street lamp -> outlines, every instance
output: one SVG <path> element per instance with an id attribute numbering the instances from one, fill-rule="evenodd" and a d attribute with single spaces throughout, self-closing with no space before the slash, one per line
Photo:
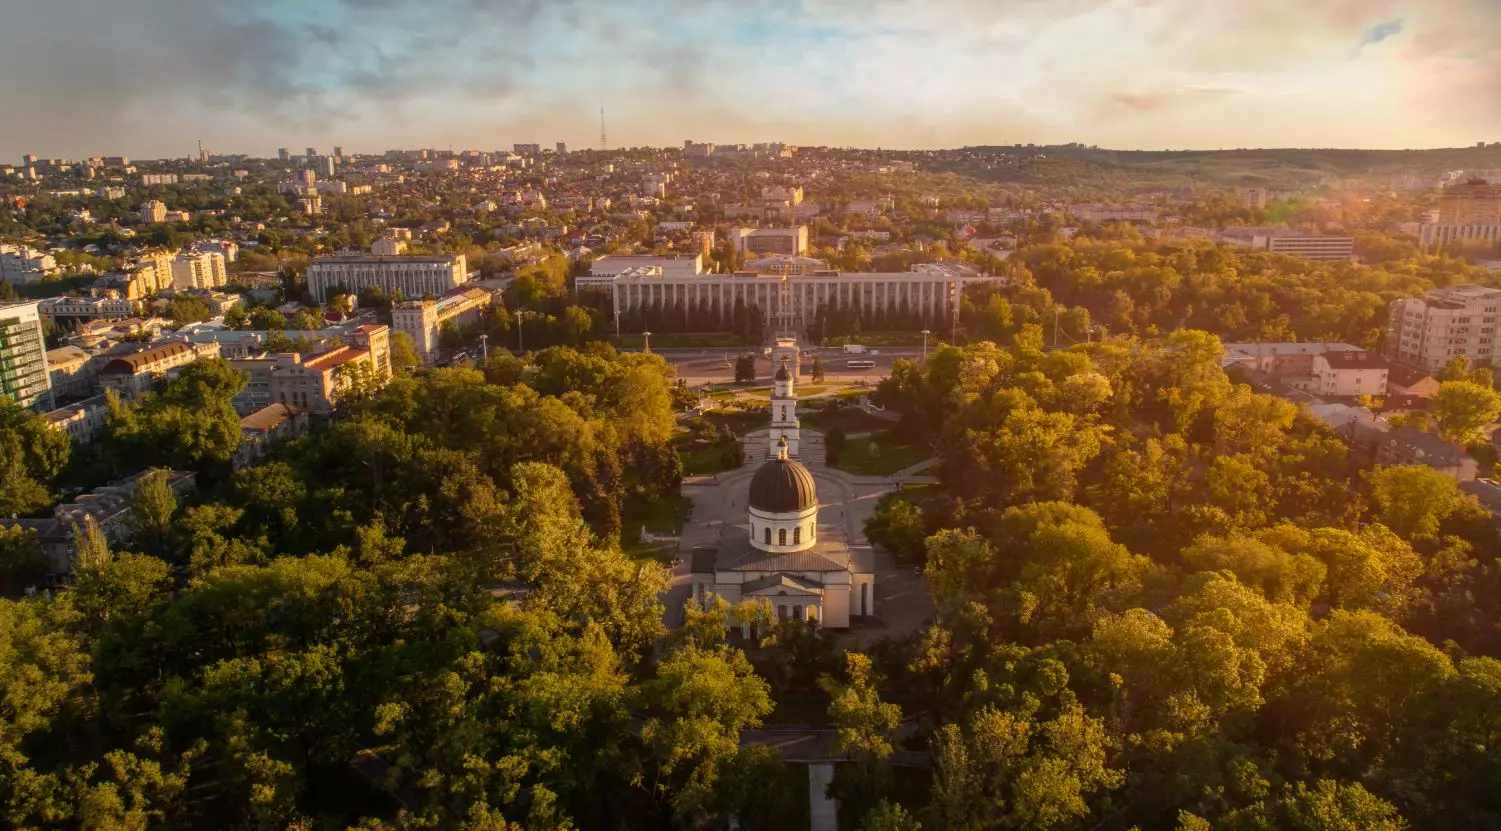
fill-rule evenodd
<path id="1" fill-rule="evenodd" d="M 515 313 L 517 322 L 518 342 L 518 355 L 524 355 L 524 339 L 522 327 L 523 314 L 522 310 L 518 308 Z"/>
<path id="2" fill-rule="evenodd" d="M 923 343 L 922 364 L 925 365 L 928 345 L 928 338 L 931 333 L 929 329 L 924 329 L 921 333 L 923 336 Z"/>
<path id="3" fill-rule="evenodd" d="M 649 340 L 652 333 L 648 331 L 643 331 L 644 341 L 644 353 L 650 353 L 650 349 Z"/>
<path id="4" fill-rule="evenodd" d="M 484 364 L 488 365 L 488 347 L 487 343 L 488 339 L 488 334 L 481 333 L 479 337 L 482 349 L 482 360 Z"/>

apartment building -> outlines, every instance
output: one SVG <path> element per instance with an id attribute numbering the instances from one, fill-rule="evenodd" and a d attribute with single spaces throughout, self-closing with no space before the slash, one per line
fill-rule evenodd
<path id="1" fill-rule="evenodd" d="M 286 404 L 315 416 L 328 416 L 335 410 L 341 394 L 353 386 L 364 369 L 377 384 L 384 384 L 390 376 L 380 374 L 378 360 L 371 350 L 346 344 L 314 355 L 304 356 L 298 353 L 281 353 L 231 361 L 231 366 L 249 376 L 247 386 L 233 401 L 238 412 L 253 412 L 271 404 Z"/>
<path id="2" fill-rule="evenodd" d="M 1501 185 L 1492 184 L 1483 179 L 1471 179 L 1464 183 L 1444 188 L 1439 200 L 1439 223 L 1451 223 L 1459 225 L 1501 223 Z"/>
<path id="3" fill-rule="evenodd" d="M 17 285 L 27 285 L 57 273 L 59 269 L 53 256 L 46 252 L 24 245 L 0 244 L 0 280 Z"/>
<path id="4" fill-rule="evenodd" d="M 166 218 L 166 207 L 164 203 L 159 200 L 152 200 L 143 204 L 140 209 L 140 215 L 142 222 L 157 224 L 164 222 Z"/>
<path id="5" fill-rule="evenodd" d="M 241 439 L 233 460 L 235 470 L 254 464 L 266 457 L 277 443 L 305 434 L 309 428 L 310 420 L 306 412 L 285 404 L 272 403 L 241 418 Z"/>
<path id="6" fill-rule="evenodd" d="M 122 399 L 136 399 L 150 391 L 157 382 L 166 379 L 171 371 L 204 358 L 219 357 L 220 352 L 218 343 L 191 343 L 185 340 L 173 340 L 149 345 L 130 353 L 114 357 L 99 370 L 99 386 L 104 391 L 114 390 Z"/>
<path id="7" fill-rule="evenodd" d="M 65 399 L 91 395 L 100 366 L 89 352 L 75 346 L 64 346 L 45 352 L 49 373 L 50 386 L 56 399 Z"/>
<path id="8" fill-rule="evenodd" d="M 179 180 L 178 174 L 168 173 L 150 173 L 141 175 L 141 183 L 146 186 L 166 185 L 177 184 Z"/>
<path id="9" fill-rule="evenodd" d="M 1142 222 L 1153 222 L 1157 220 L 1159 213 L 1157 209 L 1148 206 L 1130 205 L 1088 204 L 1072 206 L 1068 212 L 1081 222 L 1107 222 L 1111 221 Z"/>
<path id="10" fill-rule="evenodd" d="M 1278 228 L 1227 228 L 1223 234 L 1224 242 L 1276 254 L 1284 254 L 1314 261 L 1335 262 L 1351 262 L 1354 258 L 1354 238 L 1350 236 L 1337 236 L 1300 233 Z"/>
<path id="11" fill-rule="evenodd" d="M 411 298 L 438 297 L 458 288 L 468 281 L 467 263 L 464 254 L 430 256 L 392 256 L 362 255 L 321 257 L 312 263 L 306 274 L 309 290 L 316 300 L 324 303 L 338 288 L 354 293 L 368 286 L 377 286 L 393 297 Z"/>
<path id="12" fill-rule="evenodd" d="M 1501 311 L 1501 290 L 1474 285 L 1461 285 L 1428 291 L 1423 298 L 1410 298 L 1393 301 L 1389 308 L 1386 347 L 1387 358 L 1419 367 L 1431 373 L 1439 372 L 1453 357 L 1463 356 L 1472 364 L 1482 361 L 1490 362 L 1495 354 L 1498 315 Z"/>
<path id="13" fill-rule="evenodd" d="M 184 290 L 196 289 L 200 290 L 217 288 L 228 284 L 225 256 L 221 253 L 194 250 L 180 253 L 171 262 L 172 285 L 175 289 Z"/>
<path id="14" fill-rule="evenodd" d="M 409 301 L 397 304 L 392 310 L 392 325 L 394 330 L 405 332 L 410 336 L 417 351 L 424 362 L 433 360 L 438 349 L 440 333 L 446 323 L 462 329 L 478 324 L 493 301 L 492 293 L 479 287 L 456 290 L 436 300 L 429 299 Z"/>
<path id="15" fill-rule="evenodd" d="M 97 395 L 48 412 L 44 415 L 50 429 L 66 432 L 79 444 L 86 444 L 93 441 L 105 429 L 109 410 L 107 396 Z"/>
<path id="16" fill-rule="evenodd" d="M 26 407 L 42 407 L 50 409 L 53 403 L 41 317 L 38 311 L 39 300 L 7 303 L 0 302 L 0 394 L 6 395 Z"/>
<path id="17" fill-rule="evenodd" d="M 407 242 L 399 238 L 383 236 L 372 243 L 371 248 L 372 254 L 377 256 L 392 257 L 403 255 L 407 249 Z"/>
<path id="18" fill-rule="evenodd" d="M 808 252 L 808 230 L 805 225 L 791 228 L 735 228 L 730 230 L 729 238 L 743 257 L 771 254 L 780 254 L 798 256 Z"/>
<path id="19" fill-rule="evenodd" d="M 1315 394 L 1325 397 L 1385 396 L 1388 392 L 1389 364 L 1382 356 L 1364 350 L 1350 351 L 1329 351 L 1314 357 L 1312 370 L 1317 382 Z"/>

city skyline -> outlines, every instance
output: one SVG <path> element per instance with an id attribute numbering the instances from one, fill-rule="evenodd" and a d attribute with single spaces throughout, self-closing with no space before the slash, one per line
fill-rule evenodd
<path id="1" fill-rule="evenodd" d="M 495 148 L 518 142 L 566 142 L 577 150 L 599 145 L 599 102 L 605 101 L 612 146 L 669 146 L 685 139 L 923 149 L 987 144 L 1080 142 L 1121 149 L 1211 149 L 1249 147 L 1458 147 L 1501 138 L 1501 8 L 1495 0 L 1354 0 L 1318 3 L 1257 0 L 1214 9 L 1182 0 L 1093 0 L 988 2 L 984 0 L 770 0 L 766 2 L 458 0 L 421 5 L 403 0 L 315 0 L 309 3 L 145 0 L 128 9 L 64 0 L 14 11 L 0 38 L 0 68 L 27 81 L 0 90 L 0 106 L 16 116 L 0 142 L 0 158 L 118 154 L 144 158 L 189 156 L 200 138 L 213 152 L 273 156 L 277 147 L 344 145 L 357 153 L 408 147 Z"/>

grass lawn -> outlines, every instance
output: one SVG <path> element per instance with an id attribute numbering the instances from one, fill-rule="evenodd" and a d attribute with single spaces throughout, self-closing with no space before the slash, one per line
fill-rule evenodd
<path id="1" fill-rule="evenodd" d="M 798 393 L 800 398 L 805 398 L 821 394 L 828 390 L 829 386 L 810 386 L 806 387 L 798 387 Z"/>
<path id="2" fill-rule="evenodd" d="M 842 390 L 834 394 L 835 398 L 857 400 L 868 395 L 873 391 L 872 388 L 853 387 L 848 389 Z"/>
<path id="3" fill-rule="evenodd" d="M 886 434 L 880 434 L 872 439 L 849 439 L 842 450 L 837 468 L 856 475 L 887 476 L 931 457 L 932 449 L 916 444 L 900 444 L 888 439 Z M 879 447 L 879 455 L 872 456 L 869 451 L 873 440 Z"/>
<path id="4" fill-rule="evenodd" d="M 859 432 L 873 432 L 887 429 L 892 426 L 892 422 L 881 419 L 855 408 L 847 407 L 834 409 L 824 409 L 802 417 L 803 425 L 825 433 L 837 425 L 847 434 Z"/>
<path id="5" fill-rule="evenodd" d="M 622 509 L 622 550 L 634 559 L 655 559 L 665 563 L 677 552 L 676 543 L 642 543 L 639 539 L 640 530 L 645 527 L 650 533 L 675 536 L 679 533 L 691 510 L 692 501 L 678 494 L 664 495 L 634 494 L 627 499 Z"/>
<path id="6" fill-rule="evenodd" d="M 715 444 L 697 444 L 687 440 L 686 433 L 674 437 L 673 443 L 677 449 L 684 468 L 684 475 L 704 475 L 722 472 L 721 459 L 725 448 Z"/>
<path id="7" fill-rule="evenodd" d="M 743 435 L 752 430 L 765 426 L 767 417 L 765 410 L 757 408 L 753 410 L 733 409 L 714 410 L 702 416 L 717 428 L 726 425 L 738 435 Z"/>

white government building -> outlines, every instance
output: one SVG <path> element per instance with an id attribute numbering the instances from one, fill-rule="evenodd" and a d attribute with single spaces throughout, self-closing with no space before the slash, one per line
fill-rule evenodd
<path id="1" fill-rule="evenodd" d="M 889 273 L 843 272 L 829 268 L 823 261 L 804 257 L 780 256 L 748 262 L 743 270 L 728 274 L 704 273 L 702 255 L 676 256 L 606 255 L 591 263 L 591 274 L 575 278 L 575 289 L 604 291 L 611 297 L 612 313 L 617 317 L 632 309 L 659 305 L 666 308 L 678 302 L 690 307 L 701 302 L 728 311 L 738 301 L 757 306 L 782 331 L 797 331 L 809 327 L 820 304 L 833 303 L 869 314 L 879 310 L 897 310 L 902 306 L 933 321 L 956 319 L 964 287 L 973 283 L 995 281 L 1003 278 L 984 275 L 969 265 L 951 261 L 915 265 L 909 272 Z"/>
<path id="2" fill-rule="evenodd" d="M 359 254 L 330 256 L 316 259 L 309 267 L 306 275 L 309 291 L 319 303 L 324 302 L 339 288 L 352 292 L 371 286 L 380 287 L 390 296 L 414 299 L 442 296 L 470 280 L 465 255 L 451 254 L 428 256 L 383 256 Z"/>

